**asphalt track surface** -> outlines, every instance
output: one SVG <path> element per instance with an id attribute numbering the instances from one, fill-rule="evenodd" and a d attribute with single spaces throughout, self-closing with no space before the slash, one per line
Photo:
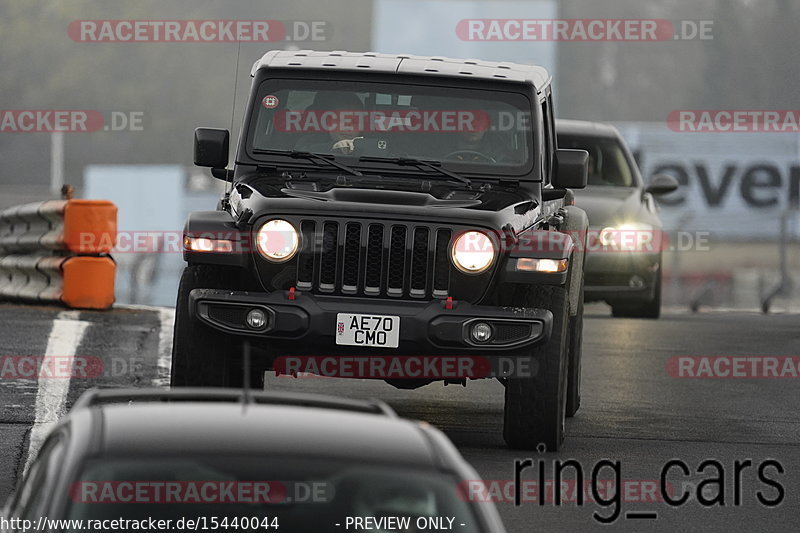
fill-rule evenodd
<path id="1" fill-rule="evenodd" d="M 267 388 L 385 399 L 401 416 L 428 421 L 445 431 L 486 482 L 485 487 L 495 500 L 509 532 L 610 530 L 595 518 L 618 515 L 610 529 L 632 531 L 796 531 L 800 502 L 800 379 L 783 372 L 784 378 L 678 378 L 670 374 L 670 359 L 681 356 L 747 356 L 752 357 L 797 356 L 800 351 L 800 316 L 788 314 L 766 316 L 745 312 L 666 313 L 659 321 L 611 318 L 603 306 L 587 309 L 584 340 L 583 404 L 576 417 L 567 421 L 567 442 L 558 454 L 506 450 L 502 440 L 503 386 L 492 380 L 471 381 L 466 388 L 438 383 L 415 390 L 399 390 L 379 381 L 276 377 L 268 374 Z M 0 381 L 0 503 L 11 493 L 31 454 L 49 427 L 86 388 L 98 385 L 131 386 L 167 386 L 172 314 L 170 309 L 127 308 L 106 312 L 73 312 L 54 308 L 0 304 L 0 356 L 48 356 L 54 367 L 77 360 L 89 365 L 84 377 L 43 379 L 5 373 Z M 565 470 L 564 479 L 574 479 L 577 466 L 583 471 L 588 497 L 593 483 L 602 499 L 608 483 L 620 479 L 624 494 L 621 502 L 575 504 L 575 483 L 566 483 L 562 505 L 556 505 L 549 496 L 541 505 L 532 488 L 542 466 L 546 483 L 554 479 L 554 464 L 570 459 L 577 462 Z M 686 475 L 677 466 L 668 471 L 667 482 L 672 497 L 689 494 L 686 504 L 673 507 L 664 502 L 659 489 L 661 472 L 670 460 L 679 460 L 689 469 Z M 514 461 L 531 459 L 534 465 L 521 472 L 521 505 L 513 503 Z M 721 487 L 702 481 L 721 477 L 724 505 L 702 505 L 697 499 L 719 497 Z M 605 469 L 592 476 L 592 469 L 604 460 L 618 462 L 618 470 Z M 737 477 L 734 463 L 751 462 Z M 700 470 L 704 460 L 718 463 Z"/>

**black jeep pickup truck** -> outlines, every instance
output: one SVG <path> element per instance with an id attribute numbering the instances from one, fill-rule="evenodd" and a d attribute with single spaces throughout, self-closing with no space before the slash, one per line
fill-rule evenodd
<path id="1" fill-rule="evenodd" d="M 216 210 L 190 214 L 184 232 L 185 269 L 178 291 L 171 380 L 172 386 L 242 386 L 242 342 L 247 338 L 253 349 L 251 385 L 262 387 L 264 371 L 284 369 L 286 357 L 370 358 L 453 357 L 487 361 L 489 371 L 469 374 L 405 376 L 386 380 L 399 387 L 415 388 L 437 380 L 465 384 L 469 378 L 496 377 L 505 385 L 504 439 L 511 448 L 558 450 L 564 438 L 564 419 L 579 408 L 586 213 L 572 205 L 572 189 L 586 186 L 587 152 L 556 149 L 550 77 L 543 67 L 432 57 L 341 52 L 269 51 L 252 66 L 252 87 L 233 166 L 229 166 L 229 131 L 199 127 L 195 133 L 195 163 L 230 184 Z M 497 360 L 528 360 L 528 372 L 498 372 Z"/>

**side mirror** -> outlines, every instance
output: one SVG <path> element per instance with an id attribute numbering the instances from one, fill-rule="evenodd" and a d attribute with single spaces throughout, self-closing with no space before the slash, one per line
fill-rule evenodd
<path id="1" fill-rule="evenodd" d="M 555 170 L 552 182 L 555 189 L 581 189 L 586 187 L 588 176 L 588 152 L 584 150 L 568 149 L 557 149 L 555 153 Z"/>
<path id="2" fill-rule="evenodd" d="M 194 163 L 196 166 L 207 167 L 214 169 L 223 169 L 227 167 L 229 156 L 229 130 L 208 128 L 196 128 L 194 138 Z"/>
<path id="3" fill-rule="evenodd" d="M 662 195 L 667 194 L 676 190 L 679 188 L 679 183 L 673 176 L 665 174 L 657 174 L 652 177 L 650 184 L 646 187 L 645 192 L 655 195 Z"/>

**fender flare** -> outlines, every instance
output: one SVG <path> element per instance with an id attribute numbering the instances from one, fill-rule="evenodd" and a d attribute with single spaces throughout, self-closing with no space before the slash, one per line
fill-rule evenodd
<path id="1" fill-rule="evenodd" d="M 561 225 L 560 230 L 570 235 L 574 244 L 571 260 L 572 265 L 571 273 L 569 299 L 570 301 L 570 316 L 576 316 L 579 306 L 581 294 L 580 290 L 584 276 L 585 255 L 588 229 L 589 225 L 587 216 L 585 211 L 573 205 L 568 205 L 563 208 L 565 215 L 564 223 Z"/>
<path id="2" fill-rule="evenodd" d="M 516 243 L 507 245 L 507 258 L 504 271 L 502 273 L 501 282 L 510 283 L 552 285 L 564 285 L 567 281 L 568 271 L 555 273 L 524 271 L 516 270 L 517 260 L 523 258 L 563 260 L 571 261 L 573 251 L 575 247 L 574 241 L 568 234 L 554 230 L 528 229 L 518 234 Z"/>
<path id="3" fill-rule="evenodd" d="M 189 250 L 184 246 L 183 257 L 186 262 L 192 264 L 222 265 L 244 267 L 248 266 L 249 250 L 251 238 L 249 231 L 237 228 L 234 220 L 227 211 L 197 211 L 189 214 L 185 224 L 183 233 L 184 237 L 201 237 L 224 240 L 230 240 L 232 244 L 232 251 L 227 253 L 217 252 L 200 252 Z"/>

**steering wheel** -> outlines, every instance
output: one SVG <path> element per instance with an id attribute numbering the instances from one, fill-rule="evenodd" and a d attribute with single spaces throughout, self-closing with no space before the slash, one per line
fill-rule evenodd
<path id="1" fill-rule="evenodd" d="M 472 150 L 457 150 L 445 155 L 444 159 L 455 159 L 460 161 L 477 162 L 486 162 L 495 163 L 497 162 L 494 157 L 490 156 L 478 151 Z"/>

